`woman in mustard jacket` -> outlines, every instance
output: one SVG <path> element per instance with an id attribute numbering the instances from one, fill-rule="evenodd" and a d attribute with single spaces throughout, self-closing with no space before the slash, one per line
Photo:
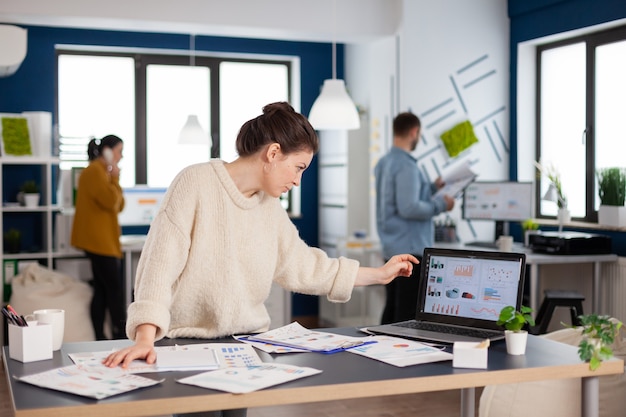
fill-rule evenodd
<path id="1" fill-rule="evenodd" d="M 93 275 L 93 295 L 90 312 L 97 341 L 106 339 L 104 328 L 105 315 L 108 309 L 111 319 L 112 335 L 114 339 L 125 338 L 126 307 L 124 303 L 124 297 L 121 264 L 122 254 L 120 240 L 121 230 L 118 221 L 118 215 L 124 208 L 123 193 L 119 183 L 120 170 L 118 164 L 122 157 L 123 141 L 117 136 L 109 135 L 99 140 L 94 138 L 88 145 L 89 166 L 81 172 L 78 183 L 75 212 L 72 231 L 71 244 L 85 252 L 90 261 Z"/>

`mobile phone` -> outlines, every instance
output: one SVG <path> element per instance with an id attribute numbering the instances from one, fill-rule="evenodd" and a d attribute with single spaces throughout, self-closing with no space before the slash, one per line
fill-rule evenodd
<path id="1" fill-rule="evenodd" d="M 113 161 L 114 157 L 113 152 L 111 148 L 104 148 L 102 152 L 103 156 L 105 160 L 108 164 L 113 164 L 114 160 Z"/>

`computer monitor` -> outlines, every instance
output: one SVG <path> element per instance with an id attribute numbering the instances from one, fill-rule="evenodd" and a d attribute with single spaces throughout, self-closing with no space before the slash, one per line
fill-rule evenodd
<path id="1" fill-rule="evenodd" d="M 156 215 L 167 190 L 166 188 L 158 188 L 143 186 L 136 186 L 122 189 L 125 201 L 124 210 L 118 215 L 118 219 L 120 226 L 149 226 Z"/>
<path id="2" fill-rule="evenodd" d="M 495 240 L 504 233 L 508 222 L 514 221 L 520 222 L 533 217 L 534 208 L 533 197 L 533 182 L 496 181 L 476 181 L 467 186 L 463 193 L 462 210 L 463 220 L 488 220 L 496 222 Z"/>

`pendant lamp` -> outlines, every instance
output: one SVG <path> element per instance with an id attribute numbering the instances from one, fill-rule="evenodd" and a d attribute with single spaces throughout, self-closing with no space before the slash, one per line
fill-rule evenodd
<path id="1" fill-rule="evenodd" d="M 191 114 L 187 116 L 187 120 L 179 134 L 178 141 L 179 144 L 200 144 L 204 145 L 208 143 L 210 144 L 208 136 L 200 124 L 197 115 Z"/>
<path id="2" fill-rule="evenodd" d="M 332 79 L 325 80 L 320 94 L 313 104 L 308 119 L 312 126 L 317 130 L 347 130 L 358 129 L 360 125 L 359 115 L 356 106 L 346 91 L 344 80 L 336 79 L 336 43 L 333 35 L 332 50 Z M 336 26 L 336 0 L 333 3 L 333 31 Z"/>
<path id="3" fill-rule="evenodd" d="M 193 114 L 189 114 L 185 123 L 179 134 L 178 139 L 178 144 L 199 144 L 204 145 L 209 144 L 211 147 L 211 142 L 207 133 L 202 127 L 199 122 L 197 115 Z M 195 36 L 190 34 L 190 65 L 191 67 L 195 66 Z"/>

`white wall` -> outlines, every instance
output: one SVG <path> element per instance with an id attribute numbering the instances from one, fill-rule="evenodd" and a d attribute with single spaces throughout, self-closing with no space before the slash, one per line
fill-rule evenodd
<path id="1" fill-rule="evenodd" d="M 495 0 L 404 0 L 401 25 L 396 38 L 390 37 L 366 44 L 351 45 L 346 48 L 346 81 L 356 102 L 368 109 L 370 120 L 371 168 L 391 145 L 391 121 L 397 112 L 411 110 L 422 119 L 422 140 L 415 153 L 419 165 L 433 181 L 443 171 L 463 161 L 470 161 L 480 180 L 508 179 L 509 155 L 509 111 L 508 107 L 509 73 L 509 25 L 506 2 Z M 479 142 L 454 159 L 449 158 L 439 138 L 443 132 L 464 120 L 472 121 Z M 488 240 L 494 235 L 493 222 L 473 222 L 472 229 L 461 219 L 460 200 L 450 216 L 458 223 L 458 232 L 463 240 Z"/>
<path id="2" fill-rule="evenodd" d="M 31 0 L 27 1 L 0 1 L 0 22 L 52 26 L 173 33 L 292 40 L 300 40 L 354 42 L 369 41 L 395 33 L 400 17 L 401 0 L 177 0 L 109 0 L 102 2 L 75 0 Z"/>

